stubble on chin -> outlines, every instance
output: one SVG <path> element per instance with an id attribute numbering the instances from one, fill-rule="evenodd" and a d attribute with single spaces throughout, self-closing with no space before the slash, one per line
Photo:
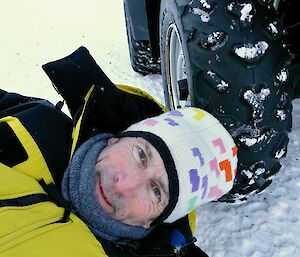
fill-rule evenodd
<path id="1" fill-rule="evenodd" d="M 125 204 L 120 198 L 113 190 L 113 185 L 114 181 L 112 172 L 108 172 L 110 170 L 102 165 L 101 164 L 99 160 L 99 164 L 97 160 L 97 162 L 95 171 L 95 175 L 99 175 L 100 176 L 101 186 L 105 191 L 105 193 L 109 200 L 114 210 L 111 214 L 109 214 L 111 217 L 121 222 L 123 222 L 126 218 L 126 206 Z"/>

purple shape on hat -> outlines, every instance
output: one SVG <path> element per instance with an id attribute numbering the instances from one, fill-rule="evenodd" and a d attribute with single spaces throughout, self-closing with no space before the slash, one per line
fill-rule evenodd
<path id="1" fill-rule="evenodd" d="M 143 123 L 149 126 L 154 126 L 159 122 L 156 120 L 151 118 L 147 118 L 149 119 L 146 119 Z"/>
<path id="2" fill-rule="evenodd" d="M 210 187 L 209 198 L 219 199 L 217 198 L 219 198 L 224 194 L 222 190 L 217 186 L 213 186 L 211 187 Z"/>
<path id="3" fill-rule="evenodd" d="M 169 125 L 173 126 L 177 126 L 180 125 L 173 120 L 174 119 L 168 118 L 163 119 L 167 121 Z"/>
<path id="4" fill-rule="evenodd" d="M 174 111 L 170 111 L 168 114 L 168 115 L 181 117 L 184 116 L 181 112 L 177 110 L 172 110 Z"/>
<path id="5" fill-rule="evenodd" d="M 189 171 L 190 181 L 191 185 L 192 183 L 192 192 L 198 191 L 200 182 L 200 177 L 198 175 L 197 169 L 192 169 Z"/>
<path id="6" fill-rule="evenodd" d="M 226 152 L 226 150 L 222 139 L 220 138 L 218 138 L 212 141 L 212 142 L 214 146 L 215 147 L 219 147 L 220 149 L 220 153 L 222 154 Z"/>
<path id="7" fill-rule="evenodd" d="M 191 149 L 193 153 L 194 157 L 198 157 L 200 162 L 200 166 L 203 166 L 204 164 L 204 159 L 199 149 L 200 148 L 195 147 Z"/>
<path id="8" fill-rule="evenodd" d="M 203 191 L 201 200 L 202 199 L 205 197 L 205 196 L 207 192 L 208 183 L 208 179 L 207 175 L 205 175 L 202 180 L 202 189 Z"/>
<path id="9" fill-rule="evenodd" d="M 210 171 L 215 171 L 217 177 L 221 176 L 220 175 L 220 172 L 217 159 L 215 158 L 214 158 L 209 162 L 210 164 Z"/>

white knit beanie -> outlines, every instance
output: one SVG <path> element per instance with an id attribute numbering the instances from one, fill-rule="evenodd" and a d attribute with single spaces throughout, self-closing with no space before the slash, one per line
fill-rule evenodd
<path id="1" fill-rule="evenodd" d="M 158 150 L 163 161 L 168 175 L 169 183 L 169 202 L 162 214 L 151 224 L 168 223 L 173 222 L 184 216 L 199 206 L 211 201 L 216 200 L 228 192 L 232 188 L 237 166 L 237 148 L 231 136 L 215 117 L 207 112 L 197 108 L 189 107 L 164 113 L 156 117 L 146 119 L 130 126 L 121 136 L 137 137 L 141 137 L 147 140 Z"/>

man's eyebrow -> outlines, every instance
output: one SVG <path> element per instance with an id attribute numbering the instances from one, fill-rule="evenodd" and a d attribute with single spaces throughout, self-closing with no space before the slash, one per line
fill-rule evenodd
<path id="1" fill-rule="evenodd" d="M 169 196 L 169 192 L 167 192 L 167 188 L 165 184 L 160 177 L 159 179 L 158 177 L 157 181 L 160 187 L 164 193 L 165 195 L 165 199 L 164 199 L 166 202 Z"/>
<path id="2" fill-rule="evenodd" d="M 150 160 L 152 159 L 152 151 L 151 150 L 148 142 L 145 142 L 145 144 L 146 152 Z"/>

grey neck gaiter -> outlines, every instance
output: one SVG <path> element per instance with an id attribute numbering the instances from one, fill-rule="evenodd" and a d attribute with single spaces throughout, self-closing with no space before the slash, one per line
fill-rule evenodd
<path id="1" fill-rule="evenodd" d="M 75 153 L 64 174 L 62 182 L 62 194 L 65 199 L 71 202 L 72 206 L 72 211 L 76 213 L 86 224 L 95 236 L 114 242 L 122 242 L 123 240 L 134 239 L 139 239 L 144 237 L 150 233 L 151 229 L 146 229 L 141 226 L 133 226 L 122 223 L 105 214 L 96 199 L 94 191 L 94 171 L 98 155 L 107 145 L 108 139 L 112 137 L 112 135 L 103 133 L 92 137 L 79 147 Z"/>

